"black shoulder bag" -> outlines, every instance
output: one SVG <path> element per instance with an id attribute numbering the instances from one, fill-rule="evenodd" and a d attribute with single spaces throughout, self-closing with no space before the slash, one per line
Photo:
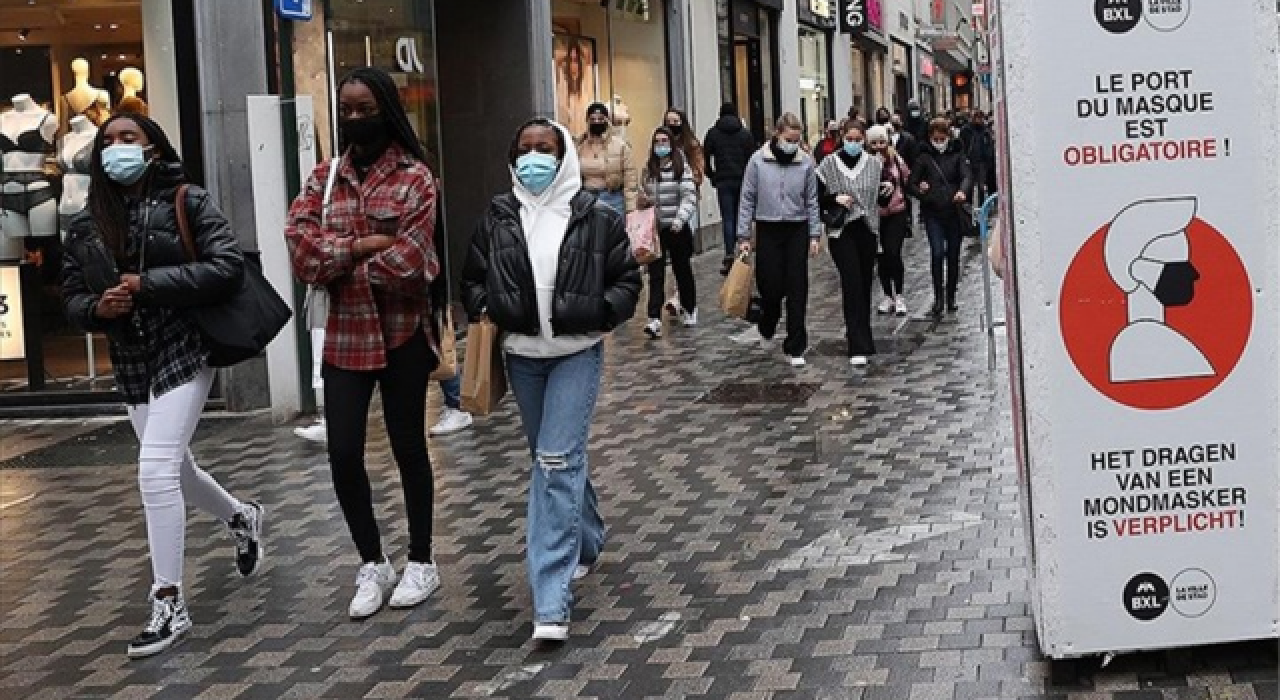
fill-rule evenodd
<path id="1" fill-rule="evenodd" d="M 977 237 L 979 234 L 975 225 L 972 206 L 966 202 L 961 203 L 957 202 L 955 205 L 957 212 L 957 216 L 960 222 L 961 232 L 964 237 Z M 935 158 L 930 153 L 929 160 L 942 179 L 949 190 L 952 186 L 951 183 Z"/>
<path id="2" fill-rule="evenodd" d="M 227 300 L 217 303 L 187 308 L 185 312 L 197 325 L 210 355 L 208 361 L 210 367 L 228 367 L 260 355 L 289 320 L 292 314 L 290 309 L 266 279 L 262 271 L 260 253 L 245 251 L 242 280 L 239 288 Z M 187 185 L 178 188 L 175 198 L 176 217 L 187 259 L 192 262 L 198 261 L 196 248 L 187 217 L 186 206 Z"/>

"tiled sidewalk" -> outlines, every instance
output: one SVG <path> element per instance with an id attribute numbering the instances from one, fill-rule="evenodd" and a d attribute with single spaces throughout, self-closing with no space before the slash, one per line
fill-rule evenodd
<path id="1" fill-rule="evenodd" d="M 990 374 L 978 319 L 977 258 L 971 255 L 960 316 L 940 324 L 877 318 L 882 353 L 865 374 L 850 370 L 844 357 L 834 270 L 825 254 L 813 267 L 809 329 L 817 345 L 808 368 L 795 372 L 779 357 L 736 346 L 726 336 L 742 328 L 713 308 L 720 279 L 715 253 L 698 260 L 704 325 L 692 330 L 670 326 L 664 339 L 651 343 L 632 322 L 609 341 L 607 375 L 592 439 L 592 468 L 611 533 L 602 565 L 578 586 L 572 642 L 554 653 L 533 650 L 522 550 L 527 453 L 512 402 L 465 434 L 431 442 L 437 482 L 436 547 L 445 587 L 416 611 L 384 611 L 362 624 L 345 618 L 357 560 L 330 485 L 324 454 L 261 418 L 209 418 L 194 449 L 204 465 L 236 493 L 261 499 L 269 507 L 269 559 L 261 576 L 243 582 L 232 572 L 231 547 L 220 526 L 199 515 L 189 525 L 186 578 L 196 627 L 188 640 L 166 655 L 137 663 L 125 659 L 124 644 L 144 622 L 148 564 L 129 435 L 122 423 L 72 435 L 53 447 L 27 440 L 17 458 L 18 435 L 49 434 L 50 425 L 0 424 L 5 461 L 0 466 L 0 698 L 446 698 L 450 697 L 924 699 L 1069 696 L 1075 698 L 1275 698 L 1274 644 L 1232 645 L 1185 654 L 1126 657 L 1072 685 L 1053 687 L 1033 636 L 1003 371 Z M 406 536 L 398 479 L 379 424 L 369 454 L 387 549 L 402 566 Z M 926 305 L 924 240 L 909 243 L 915 306 Z"/>

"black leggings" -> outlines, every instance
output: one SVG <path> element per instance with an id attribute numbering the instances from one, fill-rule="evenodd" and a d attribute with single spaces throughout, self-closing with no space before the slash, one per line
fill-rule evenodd
<path id="1" fill-rule="evenodd" d="M 879 277 L 884 294 L 891 298 L 904 293 L 905 269 L 902 254 L 902 249 L 910 227 L 910 215 L 906 210 L 900 213 L 881 218 L 880 225 L 881 246 L 883 250 L 879 257 Z"/>
<path id="2" fill-rule="evenodd" d="M 381 562 L 383 557 L 379 531 L 374 514 L 370 481 L 365 465 L 366 430 L 370 405 L 375 386 L 381 390 L 384 419 L 394 457 L 399 468 L 406 502 L 410 535 L 409 560 L 421 563 L 431 562 L 433 502 L 433 478 L 424 427 L 427 385 L 430 374 L 438 362 L 420 328 L 406 343 L 387 352 L 387 367 L 374 371 L 354 371 L 341 369 L 327 363 L 323 367 L 328 449 L 334 486 L 345 518 L 363 562 Z"/>
<path id="3" fill-rule="evenodd" d="M 877 241 L 864 218 L 860 218 L 844 228 L 839 237 L 830 239 L 829 245 L 831 255 L 839 273 L 842 299 L 842 306 L 846 329 L 847 351 L 849 357 L 871 355 L 876 353 L 871 326 L 871 293 L 873 288 Z"/>
<path id="4" fill-rule="evenodd" d="M 680 303 L 685 312 L 695 311 L 697 305 L 696 286 L 691 260 L 694 252 L 693 235 L 687 226 L 678 233 L 664 227 L 660 232 L 660 241 L 663 252 L 663 257 L 647 265 L 649 277 L 649 298 L 647 311 L 649 319 L 657 319 L 661 317 L 665 293 L 665 268 L 669 259 L 675 276 Z"/>

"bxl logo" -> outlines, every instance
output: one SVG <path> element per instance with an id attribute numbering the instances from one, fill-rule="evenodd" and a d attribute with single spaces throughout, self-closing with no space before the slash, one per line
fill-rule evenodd
<path id="1" fill-rule="evenodd" d="M 425 73 L 425 68 L 419 56 L 415 38 L 407 37 L 402 37 L 396 41 L 396 54 L 397 62 L 402 72 L 411 73 L 409 72 Z"/>
<path id="2" fill-rule="evenodd" d="M 867 15 L 866 0 L 844 0 L 842 12 L 842 21 L 845 32 L 854 32 L 861 31 L 865 26 L 867 19 Z"/>

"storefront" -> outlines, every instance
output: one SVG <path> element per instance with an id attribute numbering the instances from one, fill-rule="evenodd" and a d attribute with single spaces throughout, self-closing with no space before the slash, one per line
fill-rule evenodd
<path id="1" fill-rule="evenodd" d="M 717 27 L 720 55 L 722 101 L 735 104 L 744 122 L 752 131 L 758 142 L 763 142 L 772 131 L 773 124 L 783 111 L 779 91 L 774 87 L 778 85 L 780 70 L 777 55 L 777 24 L 783 0 L 717 0 Z"/>
<path id="2" fill-rule="evenodd" d="M 825 121 L 835 116 L 834 91 L 831 78 L 833 70 L 833 59 L 831 51 L 835 23 L 831 7 L 825 0 L 809 0 L 809 4 L 799 6 L 799 59 L 800 117 L 805 126 L 805 133 L 810 140 L 820 139 L 823 135 Z"/>
<path id="3" fill-rule="evenodd" d="M 668 86 L 666 0 L 616 0 L 606 3 L 595 0 L 552 0 L 552 19 L 554 78 L 556 91 L 556 118 L 576 135 L 586 133 L 586 108 L 595 101 L 609 105 L 621 134 L 635 145 L 646 141 L 652 129 L 660 125 L 671 102 Z"/>
<path id="4" fill-rule="evenodd" d="M 853 109 L 870 122 L 876 110 L 883 106 L 891 106 L 891 101 L 885 90 L 886 68 L 890 43 L 886 36 L 881 0 L 866 0 L 866 27 L 852 37 L 852 53 Z"/>
<path id="5" fill-rule="evenodd" d="M 894 38 L 891 48 L 893 88 L 892 95 L 892 110 L 905 112 L 907 108 L 907 102 L 915 95 L 914 86 L 915 82 L 912 78 L 913 69 L 911 48 L 906 44 Z"/>
<path id="6" fill-rule="evenodd" d="M 935 83 L 938 72 L 932 53 L 922 48 L 917 48 L 918 82 L 918 100 L 922 110 L 928 115 L 935 115 L 946 110 L 937 101 L 938 92 Z"/>
<path id="7" fill-rule="evenodd" d="M 159 0 L 97 0 L 91 3 L 62 0 L 5 3 L 0 38 L 0 131 L 15 147 L 4 150 L 0 179 L 4 215 L 0 220 L 0 407 L 35 404 L 117 402 L 104 336 L 75 332 L 64 319 L 59 286 L 61 255 L 68 221 L 87 206 L 88 156 L 99 126 L 115 112 L 143 112 L 158 121 L 185 157 L 190 174 L 201 180 L 199 124 L 197 84 L 179 78 L 181 66 L 194 64 L 195 26 L 188 4 Z"/>

